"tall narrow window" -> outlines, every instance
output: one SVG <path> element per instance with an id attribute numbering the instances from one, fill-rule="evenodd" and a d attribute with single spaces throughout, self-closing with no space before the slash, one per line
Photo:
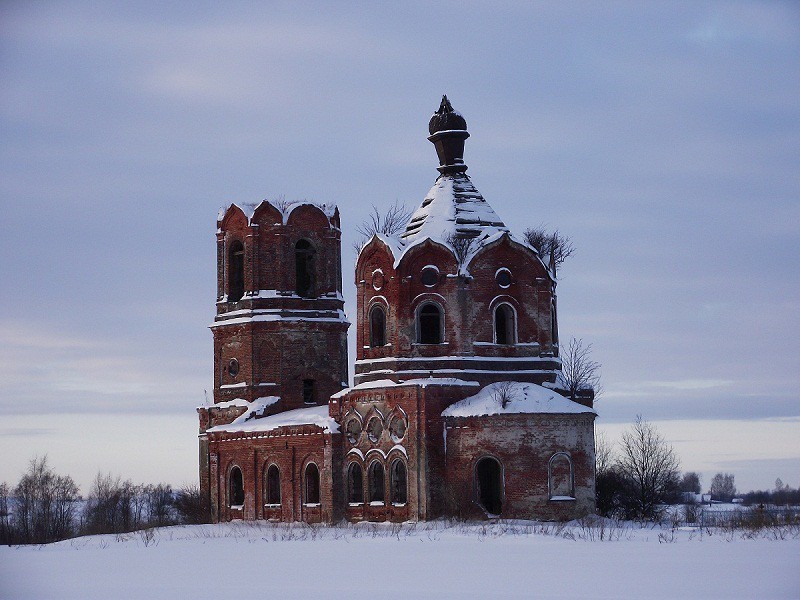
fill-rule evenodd
<path id="1" fill-rule="evenodd" d="M 266 484 L 266 489 L 265 494 L 266 504 L 275 505 L 281 504 L 280 473 L 277 466 L 273 464 L 267 469 Z"/>
<path id="2" fill-rule="evenodd" d="M 244 293 L 244 249 L 243 244 L 239 241 L 235 241 L 230 245 L 229 258 L 228 300 L 234 302 L 240 300 Z"/>
<path id="3" fill-rule="evenodd" d="M 370 465 L 368 472 L 369 500 L 371 504 L 383 504 L 385 501 L 385 493 L 384 470 L 383 466 L 380 462 L 376 461 Z"/>
<path id="4" fill-rule="evenodd" d="M 442 343 L 442 316 L 440 308 L 436 304 L 428 303 L 421 307 L 418 314 L 418 342 L 424 344 L 438 344 Z"/>
<path id="5" fill-rule="evenodd" d="M 500 515 L 502 508 L 502 490 L 503 486 L 502 477 L 502 469 L 500 464 L 495 458 L 485 457 L 480 460 L 476 466 L 476 483 L 478 500 L 489 515 Z"/>
<path id="6" fill-rule="evenodd" d="M 307 465 L 305 473 L 305 493 L 304 498 L 306 504 L 320 504 L 320 478 L 319 471 L 316 465 L 312 463 Z"/>
<path id="7" fill-rule="evenodd" d="M 385 336 L 386 319 L 384 311 L 380 306 L 374 305 L 370 311 L 370 347 L 378 347 L 386 345 Z"/>
<path id="8" fill-rule="evenodd" d="M 316 404 L 315 384 L 315 380 L 311 379 L 303 379 L 303 399 L 305 404 Z"/>
<path id="9" fill-rule="evenodd" d="M 390 482 L 391 503 L 395 504 L 405 504 L 407 500 L 407 472 L 406 467 L 402 460 L 398 459 L 392 462 Z"/>
<path id="10" fill-rule="evenodd" d="M 239 467 L 234 466 L 230 471 L 229 480 L 229 506 L 234 507 L 241 507 L 244 503 L 244 495 L 243 476 Z"/>
<path id="11" fill-rule="evenodd" d="M 311 243 L 306 240 L 301 240 L 296 243 L 295 250 L 296 282 L 296 292 L 299 296 L 307 298 L 313 297 L 315 284 L 315 252 Z"/>
<path id="12" fill-rule="evenodd" d="M 351 504 L 362 504 L 364 500 L 363 485 L 363 470 L 360 464 L 354 462 L 349 465 L 348 472 L 348 502 Z"/>
<path id="13" fill-rule="evenodd" d="M 497 344 L 512 344 L 516 343 L 516 327 L 514 310 L 509 304 L 501 304 L 496 307 L 494 316 L 495 334 L 495 340 Z"/>

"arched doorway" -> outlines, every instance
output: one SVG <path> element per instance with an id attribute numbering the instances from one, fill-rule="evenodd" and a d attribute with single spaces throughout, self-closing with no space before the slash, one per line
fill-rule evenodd
<path id="1" fill-rule="evenodd" d="M 486 512 L 492 515 L 500 515 L 502 510 L 503 480 L 501 464 L 496 459 L 489 457 L 484 457 L 476 464 L 476 475 L 477 499 Z"/>

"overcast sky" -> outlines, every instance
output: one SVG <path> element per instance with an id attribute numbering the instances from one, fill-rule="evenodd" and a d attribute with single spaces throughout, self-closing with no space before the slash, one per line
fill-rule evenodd
<path id="1" fill-rule="evenodd" d="M 72 474 L 85 490 L 98 469 L 142 481 L 193 482 L 197 477 L 196 407 L 212 389 L 212 322 L 216 289 L 215 225 L 220 206 L 284 197 L 339 204 L 342 216 L 346 309 L 355 312 L 353 231 L 372 205 L 419 204 L 437 176 L 435 148 L 426 140 L 428 120 L 445 92 L 469 124 L 465 160 L 475 186 L 515 233 L 542 222 L 570 236 L 578 249 L 560 271 L 559 320 L 562 341 L 575 336 L 593 344 L 593 356 L 603 365 L 598 427 L 613 440 L 638 413 L 655 423 L 680 454 L 684 469 L 702 471 L 706 487 L 717 470 L 734 472 L 740 489 L 771 487 L 776 477 L 800 487 L 800 268 L 800 9 L 794 2 L 535 3 L 531 2 L 362 4 L 266 3 L 84 3 L 3 2 L 0 6 L 0 269 L 0 479 L 15 483 L 31 457 L 47 453 L 56 470 Z"/>

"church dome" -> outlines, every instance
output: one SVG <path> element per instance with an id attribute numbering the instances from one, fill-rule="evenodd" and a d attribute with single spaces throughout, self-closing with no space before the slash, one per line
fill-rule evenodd
<path id="1" fill-rule="evenodd" d="M 429 133 L 432 135 L 441 131 L 452 131 L 454 130 L 467 131 L 467 125 L 463 116 L 454 110 L 446 95 L 444 95 L 439 108 L 437 112 L 433 114 L 429 122 Z"/>

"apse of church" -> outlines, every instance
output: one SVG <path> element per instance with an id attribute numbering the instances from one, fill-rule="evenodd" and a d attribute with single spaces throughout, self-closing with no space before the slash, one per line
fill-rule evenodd
<path id="1" fill-rule="evenodd" d="M 471 182 L 464 159 L 467 123 L 445 97 L 429 124 L 429 137 L 439 158 L 439 176 L 400 236 L 374 235 L 360 250 L 355 268 L 357 299 L 355 314 L 356 359 L 354 387 L 347 388 L 347 321 L 341 289 L 340 215 L 335 207 L 304 203 L 275 205 L 265 201 L 248 212 L 233 204 L 218 216 L 217 315 L 211 327 L 214 339 L 214 404 L 200 408 L 200 482 L 214 520 L 247 519 L 323 522 L 370 520 L 421 520 L 439 517 L 569 519 L 594 511 L 594 418 L 590 391 L 574 402 L 560 388 L 555 276 L 535 250 L 515 237 Z"/>

